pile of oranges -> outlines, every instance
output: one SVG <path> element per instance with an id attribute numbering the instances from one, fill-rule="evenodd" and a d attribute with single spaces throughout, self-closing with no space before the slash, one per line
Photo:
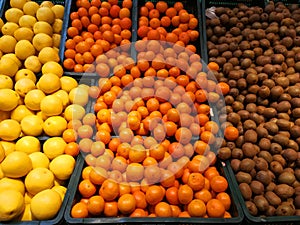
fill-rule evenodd
<path id="1" fill-rule="evenodd" d="M 131 57 L 112 50 L 107 55 L 101 56 L 102 73 L 97 86 L 90 87 L 89 91 L 90 97 L 95 98 L 94 109 L 95 114 L 89 114 L 89 121 L 80 126 L 73 128 L 78 136 L 79 147 L 85 158 L 86 165 L 82 171 L 82 177 L 78 186 L 78 193 L 82 198 L 72 206 L 71 216 L 75 218 L 128 216 L 133 217 L 199 217 L 230 218 L 231 197 L 226 193 L 228 186 L 228 182 L 219 172 L 215 166 L 216 156 L 212 149 L 216 147 L 216 140 L 219 129 L 218 124 L 210 119 L 211 105 L 218 102 L 221 96 L 229 93 L 229 86 L 222 82 L 218 83 L 210 77 L 209 72 L 204 72 L 200 57 L 189 49 L 177 44 L 161 43 L 157 40 L 140 40 L 134 44 L 138 52 L 136 64 Z M 218 65 L 211 62 L 207 67 L 212 70 L 218 70 Z M 113 76 L 108 77 L 111 71 Z"/>
<path id="2" fill-rule="evenodd" d="M 68 38 L 65 43 L 65 47 L 66 49 L 64 53 L 65 58 L 63 62 L 64 68 L 70 71 L 79 72 L 95 72 L 95 67 L 94 62 L 97 62 L 97 56 L 121 45 L 128 45 L 132 36 L 131 31 L 132 22 L 131 17 L 132 0 L 124 0 L 120 6 L 118 4 L 118 0 L 110 0 L 106 1 L 94 0 L 91 1 L 87 0 L 76 0 L 76 5 L 78 9 L 70 14 L 71 25 L 67 30 Z"/>

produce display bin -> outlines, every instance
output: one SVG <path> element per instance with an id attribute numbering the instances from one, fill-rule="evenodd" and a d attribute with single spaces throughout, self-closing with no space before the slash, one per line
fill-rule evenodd
<path id="1" fill-rule="evenodd" d="M 76 2 L 77 1 L 67 0 L 69 3 L 69 7 L 65 11 L 64 20 L 64 24 L 62 32 L 63 33 L 61 41 L 60 46 L 59 56 L 62 64 L 65 57 L 64 58 L 65 46 L 65 42 L 68 38 L 67 31 L 68 27 L 71 25 L 70 14 L 75 11 L 77 11 Z M 133 6 L 132 4 L 131 15 L 132 24 L 131 31 L 132 35 L 130 40 L 133 44 L 136 40 L 136 35 L 135 37 L 137 24 L 136 25 L 137 17 L 137 1 L 139 0 L 132 0 Z M 77 76 L 81 77 L 84 75 L 99 77 L 96 73 L 97 72 L 91 73 L 80 73 L 69 71 L 65 71 L 66 75 L 75 77 Z M 135 56 L 134 45 L 131 45 L 130 54 L 135 60 Z M 122 2 L 121 0 L 120 0 L 118 5 L 120 6 Z"/>
<path id="2" fill-rule="evenodd" d="M 230 161 L 228 159 L 226 162 L 226 168 L 228 168 L 229 180 L 232 185 L 234 192 L 238 199 L 242 208 L 243 212 L 245 216 L 245 222 L 246 224 L 250 224 L 273 225 L 299 225 L 300 221 L 299 216 L 277 216 L 263 217 L 253 216 L 249 213 L 242 195 L 235 177 L 235 175 L 230 165 Z"/>
<path id="3" fill-rule="evenodd" d="M 227 192 L 231 196 L 232 200 L 232 205 L 229 211 L 233 218 L 199 218 L 195 217 L 187 218 L 165 218 L 159 217 L 151 218 L 147 217 L 143 218 L 117 217 L 110 217 L 88 218 L 75 218 L 71 217 L 70 213 L 73 205 L 75 204 L 79 197 L 78 189 L 78 185 L 81 179 L 81 173 L 83 169 L 86 165 L 84 157 L 81 153 L 78 157 L 78 162 L 76 165 L 77 176 L 72 180 L 73 184 L 72 188 L 70 190 L 70 194 L 68 203 L 65 212 L 64 217 L 67 224 L 169 224 L 173 223 L 178 224 L 242 224 L 244 216 L 231 182 L 229 182 L 228 165 L 218 163 L 217 167 L 220 173 L 225 176 L 228 181 L 229 185 Z"/>

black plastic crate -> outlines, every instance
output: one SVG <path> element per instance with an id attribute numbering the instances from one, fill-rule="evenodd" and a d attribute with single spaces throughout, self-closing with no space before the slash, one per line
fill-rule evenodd
<path id="1" fill-rule="evenodd" d="M 110 217 L 88 218 L 72 218 L 70 214 L 73 205 L 75 204 L 79 197 L 78 190 L 78 185 L 81 179 L 81 173 L 83 169 L 86 165 L 84 157 L 81 153 L 78 157 L 79 159 L 76 165 L 77 176 L 73 181 L 73 185 L 70 191 L 70 195 L 66 210 L 64 216 L 65 220 L 67 224 L 169 224 L 173 223 L 178 224 L 234 224 L 242 224 L 244 216 L 242 212 L 241 206 L 239 204 L 237 196 L 236 196 L 232 185 L 230 181 L 228 172 L 227 165 L 219 163 L 217 166 L 220 173 L 225 176 L 228 181 L 229 185 L 228 192 L 232 199 L 232 205 L 230 211 L 232 218 L 226 218 L 228 219 L 220 218 L 198 218 L 194 217 L 188 218 L 167 218 L 157 217 L 153 218 L 145 217 L 141 218 L 119 217 Z"/>
<path id="2" fill-rule="evenodd" d="M 230 182 L 232 184 L 234 192 L 238 199 L 242 208 L 243 212 L 245 216 L 245 224 L 249 224 L 272 225 L 299 225 L 300 223 L 300 217 L 298 216 L 274 216 L 266 217 L 252 216 L 246 206 L 245 201 L 241 193 L 233 171 L 230 165 L 230 161 L 228 160 L 227 159 L 226 163 L 228 170 Z"/>
<path id="3" fill-rule="evenodd" d="M 295 4 L 300 4 L 300 1 L 298 0 L 273 0 L 273 1 L 276 5 L 277 2 L 281 2 L 286 5 Z M 271 1 L 272 0 L 268 0 L 267 2 Z"/>
<path id="4" fill-rule="evenodd" d="M 64 58 L 65 46 L 65 41 L 68 39 L 67 32 L 68 27 L 71 25 L 70 14 L 75 11 L 77 11 L 76 2 L 75 0 L 66 0 L 69 2 L 67 10 L 65 10 L 64 20 L 64 24 L 63 26 L 61 44 L 60 42 L 59 56 L 62 64 L 65 57 Z M 131 18 L 132 22 L 131 33 L 132 33 L 131 40 L 129 40 L 133 43 L 136 42 L 136 37 L 134 34 L 136 33 L 136 29 L 137 25 L 136 26 L 137 16 L 137 1 L 139 0 L 132 0 Z M 97 72 L 91 73 L 79 73 L 71 71 L 65 71 L 66 75 L 75 77 L 77 76 L 81 77 L 86 75 L 91 76 L 95 76 L 100 77 L 95 73 Z M 133 44 L 131 44 L 130 53 L 131 57 L 134 59 L 136 58 Z M 123 3 L 121 2 L 123 1 L 119 0 L 118 4 L 119 6 Z"/>

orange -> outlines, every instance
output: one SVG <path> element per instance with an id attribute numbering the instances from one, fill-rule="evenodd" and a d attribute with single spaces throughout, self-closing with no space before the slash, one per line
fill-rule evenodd
<path id="1" fill-rule="evenodd" d="M 94 215 L 95 216 L 99 216 L 103 212 L 105 203 L 104 199 L 100 196 L 98 195 L 97 195 L 90 197 L 87 204 L 87 208 L 90 214 Z"/>
<path id="2" fill-rule="evenodd" d="M 75 142 L 69 142 L 65 148 L 65 152 L 64 150 L 65 154 L 66 154 L 70 155 L 74 157 L 78 155 L 80 151 L 79 145 Z"/>
<path id="3" fill-rule="evenodd" d="M 187 183 L 194 191 L 198 191 L 204 188 L 205 182 L 204 176 L 202 174 L 195 172 L 197 173 L 191 173 L 188 178 L 188 183 Z"/>
<path id="4" fill-rule="evenodd" d="M 214 177 L 210 180 L 210 184 L 213 191 L 218 192 L 225 192 L 228 187 L 228 183 L 226 179 L 222 176 L 219 175 Z"/>
<path id="5" fill-rule="evenodd" d="M 179 187 L 178 194 L 178 199 L 181 204 L 187 204 L 191 202 L 193 198 L 193 191 L 191 187 L 189 185 L 185 184 Z"/>
<path id="6" fill-rule="evenodd" d="M 71 212 L 71 216 L 74 218 L 84 218 L 88 217 L 89 212 L 87 206 L 88 205 L 82 202 L 77 202 L 76 204 L 72 206 Z"/>
<path id="7" fill-rule="evenodd" d="M 174 7 L 170 7 L 165 11 L 166 17 L 167 15 L 170 19 L 171 18 L 177 15 L 177 12 L 175 8 Z"/>
<path id="8" fill-rule="evenodd" d="M 155 214 L 159 217 L 171 217 L 172 215 L 172 209 L 170 205 L 168 203 L 164 202 L 159 202 L 159 203 L 155 205 Z"/>
<path id="9" fill-rule="evenodd" d="M 166 198 L 168 202 L 172 205 L 177 205 L 179 204 L 178 193 L 178 188 L 176 187 L 169 187 L 166 191 Z"/>
<path id="10" fill-rule="evenodd" d="M 188 204 L 187 209 L 188 213 L 193 217 L 199 216 L 202 217 L 206 214 L 206 208 L 205 204 L 202 200 L 198 199 L 195 199 L 193 200 Z"/>
<path id="11" fill-rule="evenodd" d="M 107 179 L 108 175 L 105 169 L 101 167 L 93 167 L 93 168 L 89 173 L 89 177 L 88 177 L 91 182 L 96 185 L 100 185 Z"/>
<path id="12" fill-rule="evenodd" d="M 132 213 L 135 210 L 136 206 L 136 202 L 135 197 L 131 194 L 125 194 L 121 196 L 120 197 L 118 200 L 118 207 L 119 211 L 123 214 L 128 214 Z"/>
<path id="13" fill-rule="evenodd" d="M 208 69 L 216 71 L 220 70 L 219 69 L 219 65 L 217 63 L 213 62 L 209 62 L 207 66 L 208 68 Z"/>
<path id="14" fill-rule="evenodd" d="M 160 33 L 156 30 L 149 30 L 147 34 L 148 41 L 149 40 L 160 40 Z"/>
<path id="15" fill-rule="evenodd" d="M 230 127 L 226 127 L 224 131 L 224 136 L 228 141 L 232 141 L 236 140 L 239 136 L 239 132 L 238 129 L 232 126 L 228 126 Z"/>
<path id="16" fill-rule="evenodd" d="M 210 191 L 206 189 L 203 189 L 199 191 L 194 194 L 194 196 L 196 199 L 200 199 L 201 200 L 205 203 L 206 203 L 210 200 L 212 199 L 212 195 Z"/>
<path id="17" fill-rule="evenodd" d="M 149 188 L 147 190 L 145 195 L 147 203 L 151 205 L 155 205 L 160 202 L 161 202 L 164 196 L 164 192 L 162 187 L 157 185 L 151 185 L 153 186 L 149 186 Z"/>
<path id="18" fill-rule="evenodd" d="M 146 209 L 147 205 L 146 199 L 145 197 L 145 193 L 141 191 L 136 191 L 131 195 L 133 195 L 136 201 L 136 207 L 142 209 Z"/>
<path id="19" fill-rule="evenodd" d="M 220 200 L 224 206 L 225 208 L 225 210 L 229 210 L 231 205 L 231 199 L 229 195 L 225 192 L 221 192 L 217 194 L 216 199 Z"/>
<path id="20" fill-rule="evenodd" d="M 155 18 L 159 18 L 160 14 L 158 10 L 156 9 L 151 9 L 148 14 L 148 16 L 150 19 Z"/>
<path id="21" fill-rule="evenodd" d="M 116 217 L 118 214 L 118 203 L 116 201 L 112 201 L 110 202 L 105 202 L 104 208 L 104 212 L 103 212 L 105 216 L 112 217 Z"/>
<path id="22" fill-rule="evenodd" d="M 221 218 L 223 217 L 225 212 L 225 208 L 221 201 L 217 199 L 212 199 L 208 201 L 206 206 L 207 210 L 207 213 L 209 217 L 217 218 Z"/>
<path id="23" fill-rule="evenodd" d="M 78 189 L 80 193 L 83 197 L 88 198 L 95 194 L 96 192 L 96 188 L 95 186 L 90 180 L 86 179 L 84 180 L 82 180 L 79 184 Z"/>
<path id="24" fill-rule="evenodd" d="M 119 184 L 114 181 L 115 180 L 110 179 L 106 179 L 102 184 L 99 190 L 99 194 L 103 197 L 105 201 L 112 201 L 117 198 L 117 197 L 119 194 Z"/>

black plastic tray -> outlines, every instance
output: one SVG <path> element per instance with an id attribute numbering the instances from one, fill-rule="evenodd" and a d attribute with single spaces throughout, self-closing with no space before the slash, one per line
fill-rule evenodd
<path id="1" fill-rule="evenodd" d="M 70 14 L 75 11 L 78 10 L 75 3 L 77 2 L 73 0 L 66 0 L 69 2 L 67 10 L 65 10 L 64 21 L 64 23 L 62 33 L 62 38 L 60 44 L 59 52 L 59 56 L 61 61 L 61 64 L 63 64 L 65 48 L 65 42 L 68 38 L 67 34 L 67 30 L 71 23 L 70 18 Z M 132 35 L 130 40 L 133 44 L 137 40 L 135 35 L 137 28 L 137 1 L 139 0 L 132 0 L 133 6 L 132 4 L 131 15 L 132 25 L 131 29 Z M 75 77 L 77 76 L 81 77 L 86 75 L 98 77 L 97 73 L 79 73 L 71 71 L 65 71 L 65 74 L 69 76 Z M 131 47 L 130 54 L 133 59 L 136 59 L 136 55 L 134 50 L 134 46 L 132 43 Z M 122 3 L 122 2 L 123 1 L 119 0 L 119 5 Z"/>
<path id="2" fill-rule="evenodd" d="M 298 216 L 274 216 L 266 217 L 252 216 L 249 212 L 247 208 L 244 200 L 239 188 L 233 171 L 230 165 L 230 161 L 228 159 L 226 162 L 226 168 L 228 168 L 228 170 L 230 182 L 232 184 L 234 192 L 238 199 L 242 208 L 243 212 L 245 216 L 245 224 L 249 224 L 272 225 L 299 225 L 300 223 L 300 217 Z"/>
<path id="3" fill-rule="evenodd" d="M 145 217 L 141 218 L 119 217 L 83 218 L 72 218 L 70 214 L 73 205 L 75 204 L 79 197 L 78 190 L 78 185 L 81 179 L 81 172 L 86 165 L 82 153 L 78 157 L 79 159 L 76 165 L 77 177 L 73 180 L 73 185 L 70 191 L 70 195 L 66 210 L 64 215 L 65 221 L 69 224 L 132 224 L 169 224 L 173 223 L 178 224 L 233 224 L 242 224 L 244 216 L 240 205 L 237 196 L 236 196 L 232 185 L 229 181 L 228 166 L 224 164 L 218 163 L 218 167 L 221 174 L 225 176 L 228 181 L 229 185 L 229 193 L 232 199 L 232 205 L 230 211 L 232 215 L 232 218 L 198 218 L 194 217 L 188 218 L 158 218 L 160 217 L 152 218 Z"/>

